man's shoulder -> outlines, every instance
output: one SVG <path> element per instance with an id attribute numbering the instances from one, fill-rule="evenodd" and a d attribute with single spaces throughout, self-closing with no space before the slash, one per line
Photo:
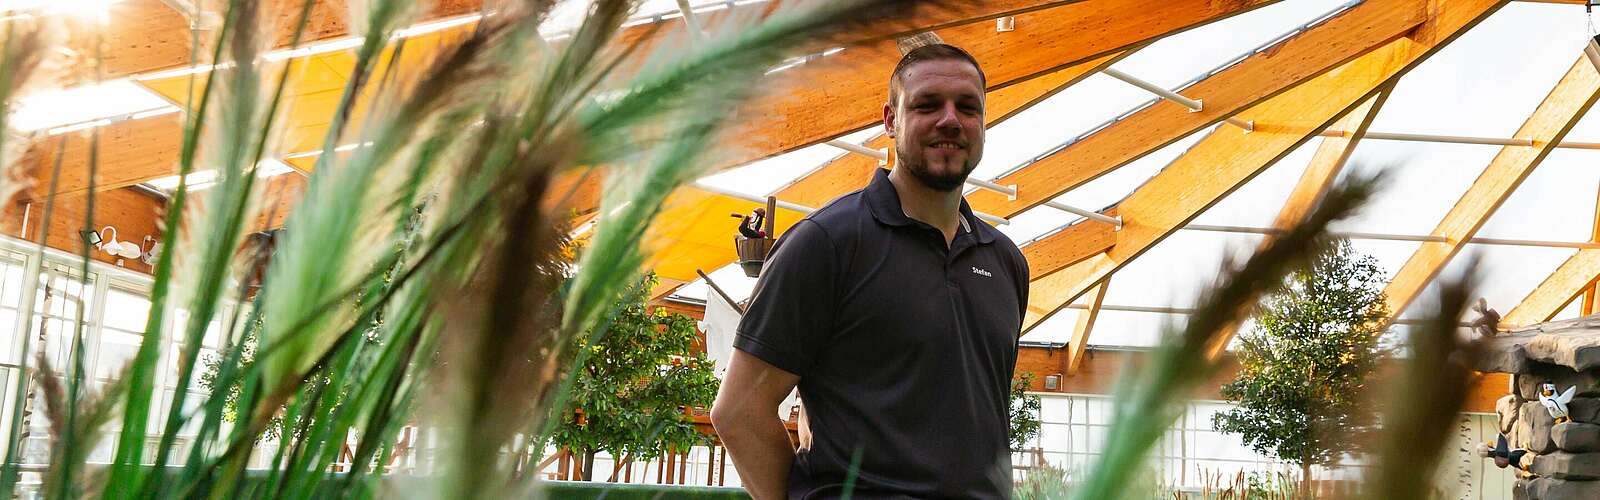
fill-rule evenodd
<path id="1" fill-rule="evenodd" d="M 857 233 L 861 222 L 871 220 L 873 216 L 865 201 L 863 189 L 839 196 L 807 216 L 801 221 L 812 223 L 833 239 L 849 237 Z"/>

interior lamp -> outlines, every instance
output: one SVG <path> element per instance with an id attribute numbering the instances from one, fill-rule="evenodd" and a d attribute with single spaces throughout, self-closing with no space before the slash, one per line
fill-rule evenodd
<path id="1" fill-rule="evenodd" d="M 118 242 L 116 229 L 111 226 L 107 226 L 97 233 L 86 231 L 85 238 L 91 245 L 116 257 L 139 259 L 144 253 L 140 245 L 131 241 Z M 109 237 L 105 234 L 109 232 Z"/>

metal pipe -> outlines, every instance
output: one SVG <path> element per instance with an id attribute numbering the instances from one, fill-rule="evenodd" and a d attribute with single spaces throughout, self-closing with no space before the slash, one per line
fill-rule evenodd
<path id="1" fill-rule="evenodd" d="M 1192 111 L 1201 111 L 1203 107 L 1203 101 L 1185 97 L 1167 89 L 1112 68 L 1107 68 L 1101 71 L 1107 75 L 1118 79 L 1188 108 Z"/>
<path id="2" fill-rule="evenodd" d="M 1017 186 L 1013 185 L 1005 186 L 986 180 L 968 177 L 965 182 L 978 188 L 987 190 L 1006 195 L 1010 201 L 1014 201 L 1017 196 Z"/>
<path id="3" fill-rule="evenodd" d="M 690 5 L 688 0 L 677 0 L 677 4 L 680 12 L 688 28 L 696 39 L 701 39 L 705 37 L 703 29 L 694 14 L 693 9 Z"/>
<path id="4" fill-rule="evenodd" d="M 1584 249 L 1600 249 L 1600 242 L 1580 242 L 1473 237 L 1467 240 L 1467 244 Z M 1353 239 L 1418 242 L 1449 242 L 1445 237 L 1429 235 L 1408 235 L 1381 233 L 1355 232 L 1329 232 L 1333 236 Z M 1191 224 L 1184 227 L 1184 230 L 1251 234 L 1280 234 L 1284 231 L 1278 229 L 1253 227 Z"/>
<path id="5" fill-rule="evenodd" d="M 1381 132 L 1368 132 L 1363 135 L 1363 139 L 1420 142 L 1512 146 L 1532 146 L 1534 142 L 1530 139 L 1501 138 L 1403 133 Z M 1335 130 L 1326 130 L 1318 135 L 1329 137 L 1342 137 L 1350 135 L 1349 131 Z"/>
<path id="6" fill-rule="evenodd" d="M 706 191 L 725 196 L 763 204 L 767 202 L 766 197 L 755 196 L 711 185 L 702 181 L 695 181 L 692 187 Z M 777 207 L 808 214 L 815 212 L 818 209 L 781 200 L 777 200 L 776 205 Z"/>
<path id="7" fill-rule="evenodd" d="M 1196 312 L 1194 308 L 1148 306 L 1114 305 L 1102 304 L 1098 310 L 1105 311 L 1132 312 L 1179 315 L 1190 315 Z M 1399 319 L 1391 323 L 1405 325 L 1422 324 L 1428 321 L 1424 319 Z M 1068 305 L 1068 309 L 1085 310 L 1090 309 L 1090 305 L 1086 304 L 1073 303 Z M 1472 323 L 1464 322 L 1459 322 L 1458 327 L 1470 327 Z"/>
<path id="8" fill-rule="evenodd" d="M 1096 212 L 1078 208 L 1052 201 L 1047 201 L 1042 205 L 1085 217 L 1091 220 L 1108 224 L 1121 228 L 1123 224 L 1121 218 L 1109 216 Z"/>
<path id="9" fill-rule="evenodd" d="M 850 152 L 859 154 L 877 159 L 881 162 L 886 162 L 888 158 L 888 154 L 884 151 L 872 149 L 861 145 L 838 139 L 826 141 L 828 145 Z"/>
<path id="10" fill-rule="evenodd" d="M 697 181 L 692 184 L 695 188 L 721 195 L 758 203 L 767 203 L 767 198 L 747 194 L 714 186 L 701 181 Z M 775 206 L 808 214 L 815 212 L 817 209 L 789 202 L 778 200 Z M 980 219 L 999 225 L 1009 225 L 1009 220 L 989 214 L 974 211 L 973 214 Z"/>

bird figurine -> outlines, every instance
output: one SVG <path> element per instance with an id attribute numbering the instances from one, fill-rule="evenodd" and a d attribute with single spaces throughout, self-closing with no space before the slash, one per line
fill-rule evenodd
<path id="1" fill-rule="evenodd" d="M 1576 386 L 1571 387 L 1558 395 L 1556 385 L 1548 381 L 1540 384 L 1538 395 L 1540 402 L 1554 419 L 1557 424 L 1570 422 L 1567 405 L 1575 395 Z"/>
<path id="2" fill-rule="evenodd" d="M 1501 315 L 1496 311 L 1488 307 L 1485 299 L 1479 298 L 1473 309 L 1480 316 L 1470 324 L 1470 329 L 1483 337 L 1494 337 L 1498 332 L 1498 325 L 1501 319 Z"/>
<path id="3" fill-rule="evenodd" d="M 1499 468 L 1505 468 L 1511 466 L 1528 472 L 1531 467 L 1533 459 L 1526 450 L 1520 449 L 1513 450 L 1509 448 L 1506 436 L 1502 433 L 1498 435 L 1496 445 L 1492 448 L 1486 443 L 1480 443 L 1477 452 L 1480 457 L 1493 458 L 1495 465 Z"/>
<path id="4" fill-rule="evenodd" d="M 738 228 L 739 233 L 744 237 L 754 239 L 767 237 L 763 227 L 766 216 L 765 209 L 759 207 L 754 209 L 750 215 L 730 214 L 733 217 L 742 219 Z"/>

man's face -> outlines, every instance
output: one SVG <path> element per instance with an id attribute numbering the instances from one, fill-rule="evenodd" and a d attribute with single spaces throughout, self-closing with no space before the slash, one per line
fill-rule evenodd
<path id="1" fill-rule="evenodd" d="M 984 141 L 984 95 L 977 69 L 963 60 L 942 59 L 919 62 L 907 68 L 902 76 L 902 91 L 896 102 L 886 104 L 884 114 L 885 128 L 894 139 L 897 157 L 897 166 L 906 168 L 925 185 L 936 190 L 947 191 L 958 189 L 981 159 Z"/>

